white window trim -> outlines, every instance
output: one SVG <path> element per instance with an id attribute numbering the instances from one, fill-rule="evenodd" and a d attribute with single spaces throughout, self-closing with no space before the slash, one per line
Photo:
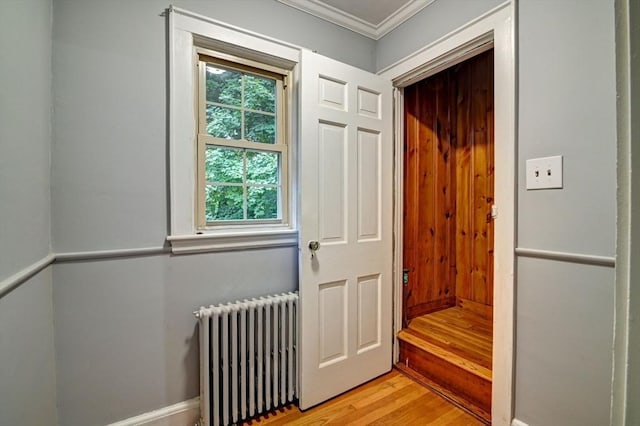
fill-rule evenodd
<path id="1" fill-rule="evenodd" d="M 296 116 L 295 94 L 301 48 L 296 46 L 245 30 L 181 9 L 169 7 L 169 156 L 170 178 L 170 230 L 167 238 L 174 253 L 187 253 L 298 245 L 295 192 L 296 168 Z M 288 222 L 281 225 L 246 225 L 221 229 L 197 230 L 196 192 L 197 154 L 197 82 L 196 78 L 197 59 L 194 55 L 195 46 L 215 50 L 291 71 L 291 92 L 287 108 L 290 118 L 286 130 L 289 134 L 288 143 Z"/>

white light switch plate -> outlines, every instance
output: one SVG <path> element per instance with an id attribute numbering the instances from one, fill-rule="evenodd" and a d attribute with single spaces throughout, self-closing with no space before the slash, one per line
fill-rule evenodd
<path id="1" fill-rule="evenodd" d="M 545 189 L 557 189 L 563 187 L 563 172 L 562 167 L 563 165 L 562 156 L 554 156 L 550 157 L 539 158 L 526 160 L 526 190 Z"/>

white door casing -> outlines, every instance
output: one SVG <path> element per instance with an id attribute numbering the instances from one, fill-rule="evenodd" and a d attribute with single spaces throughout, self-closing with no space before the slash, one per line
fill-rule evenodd
<path id="1" fill-rule="evenodd" d="M 299 407 L 306 409 L 389 371 L 392 365 L 392 185 L 393 179 L 392 104 L 392 86 L 389 80 L 303 49 L 301 65 L 300 108 L 300 249 L 300 336 L 299 340 L 300 370 Z M 320 246 L 315 252 L 308 247 L 309 241 L 317 241 Z"/>
<path id="2" fill-rule="evenodd" d="M 499 211 L 494 230 L 494 290 L 492 384 L 492 426 L 510 426 L 513 418 L 514 408 L 514 363 L 515 346 L 514 335 L 515 289 L 514 272 L 515 268 L 516 168 L 516 94 L 515 29 L 514 18 L 517 1 L 506 2 L 392 65 L 380 71 L 380 75 L 393 81 L 396 87 L 402 88 L 436 73 L 478 53 L 488 46 L 482 47 L 485 42 L 491 41 L 494 51 L 494 94 L 495 198 Z M 403 98 L 401 91 L 396 103 L 396 154 L 402 153 L 403 128 L 402 115 Z M 402 295 L 402 239 L 396 242 L 394 255 L 397 266 L 395 273 L 395 295 Z M 402 191 L 398 191 L 395 198 L 396 208 L 395 232 L 402 236 Z M 395 171 L 398 189 L 402 181 L 402 156 L 397 156 Z M 397 297 L 395 303 L 396 326 L 398 332 L 401 327 L 401 298 Z"/>

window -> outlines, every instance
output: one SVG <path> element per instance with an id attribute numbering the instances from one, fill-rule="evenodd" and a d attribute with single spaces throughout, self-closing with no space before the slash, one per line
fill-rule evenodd
<path id="1" fill-rule="evenodd" d="M 285 126 L 286 72 L 279 73 L 241 63 L 199 53 L 198 70 L 198 154 L 197 205 L 198 229 L 254 225 L 283 224 L 288 219 L 287 198 L 287 144 Z"/>
<path id="2" fill-rule="evenodd" d="M 167 239 L 174 254 L 292 246 L 298 245 L 296 224 L 297 206 L 294 188 L 297 170 L 294 166 L 296 123 L 291 117 L 297 117 L 296 83 L 299 72 L 300 48 L 195 14 L 175 8 L 169 8 L 169 137 L 170 227 Z"/>

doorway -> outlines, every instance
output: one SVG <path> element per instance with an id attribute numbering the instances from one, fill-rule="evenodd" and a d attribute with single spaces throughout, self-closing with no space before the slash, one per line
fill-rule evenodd
<path id="1" fill-rule="evenodd" d="M 400 350 L 399 367 L 486 422 L 491 421 L 491 405 L 493 334 L 494 200 L 494 53 L 491 49 L 404 88 L 403 265 L 402 329 L 398 334 Z"/>

